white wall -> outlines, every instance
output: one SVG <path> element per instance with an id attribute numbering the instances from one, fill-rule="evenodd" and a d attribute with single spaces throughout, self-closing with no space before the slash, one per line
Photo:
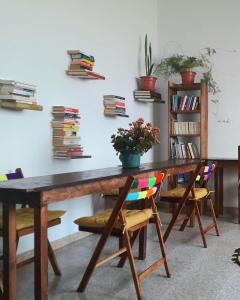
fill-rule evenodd
<path id="1" fill-rule="evenodd" d="M 222 91 L 219 95 L 219 104 L 212 103 L 217 97 L 209 94 L 209 143 L 208 152 L 210 157 L 237 157 L 237 147 L 240 143 L 240 134 L 239 136 L 240 122 L 239 114 L 240 106 L 239 92 L 240 72 L 240 39 L 238 38 L 240 34 L 240 25 L 239 18 L 240 2 L 236 0 L 227 1 L 219 0 L 214 0 L 210 1 L 204 0 L 200 1 L 184 0 L 180 1 L 166 0 L 158 0 L 158 19 L 159 55 L 161 58 L 176 53 L 191 55 L 197 55 L 206 47 L 212 47 L 216 49 L 217 53 L 214 58 L 214 77 Z M 233 170 L 227 170 L 225 178 L 225 191 L 227 196 L 225 200 L 225 206 L 236 206 L 237 201 L 236 184 L 237 179 L 236 174 Z M 160 127 L 163 129 L 167 126 L 167 106 L 161 107 L 160 116 Z M 167 156 L 167 130 L 163 130 L 162 135 L 161 152 L 166 159 Z M 167 97 L 167 87 L 166 80 L 160 80 L 160 86 L 163 96 Z M 174 78 L 180 82 L 180 77 Z M 159 117 L 155 115 L 155 120 Z"/>
<path id="2" fill-rule="evenodd" d="M 157 38 L 157 0 L 142 1 L 136 0 L 127 1 L 107 0 L 102 1 L 64 0 L 21 0 L 1 0 L 0 34 L 1 38 L 0 63 L 0 78 L 36 84 L 37 88 L 37 99 L 44 107 L 44 112 L 26 111 L 19 112 L 0 110 L 0 118 L 1 122 L 0 131 L 1 144 L 0 157 L 0 171 L 4 173 L 19 166 L 23 169 L 25 176 L 43 175 L 113 166 L 118 165 L 119 161 L 110 143 L 110 136 L 119 127 L 128 126 L 128 122 L 142 116 L 147 122 L 152 120 L 152 105 L 139 104 L 133 100 L 132 92 L 136 87 L 136 78 L 144 72 L 143 63 L 143 38 L 147 31 L 155 49 L 158 47 Z M 82 159 L 70 161 L 52 160 L 50 113 L 52 105 L 64 105 L 78 107 L 81 112 L 81 142 L 85 149 L 85 154 L 92 154 L 92 159 Z M 94 55 L 96 60 L 96 71 L 105 74 L 106 81 L 97 81 L 73 79 L 65 74 L 69 61 L 67 49 L 80 49 Z M 78 230 L 72 222 L 74 218 L 92 213 L 92 204 L 91 197 L 82 197 L 81 199 L 58 204 L 53 207 L 67 210 L 62 225 L 50 230 L 50 239 L 57 239 Z M 126 97 L 127 110 L 130 115 L 130 119 L 118 117 L 114 118 L 106 118 L 103 114 L 102 98 L 103 94 L 116 94 Z M 20 251 L 24 251 L 32 246 L 29 238 L 23 238 L 20 247 Z M 151 151 L 142 158 L 144 162 L 151 160 L 152 155 Z"/>

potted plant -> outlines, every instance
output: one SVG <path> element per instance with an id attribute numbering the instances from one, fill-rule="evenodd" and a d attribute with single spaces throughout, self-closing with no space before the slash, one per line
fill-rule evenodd
<path id="1" fill-rule="evenodd" d="M 151 41 L 148 45 L 148 38 L 146 33 L 145 40 L 145 62 L 146 76 L 142 76 L 139 78 L 140 84 L 140 88 L 143 90 L 155 91 L 155 86 L 157 78 L 158 77 L 153 76 L 153 69 L 154 65 L 152 62 L 152 52 Z"/>
<path id="2" fill-rule="evenodd" d="M 202 80 L 209 84 L 209 91 L 214 94 L 220 91 L 216 82 L 214 81 L 212 73 L 212 64 L 209 58 L 216 53 L 215 49 L 209 48 L 205 48 L 205 52 L 199 55 L 199 57 L 182 55 L 175 54 L 169 57 L 162 59 L 160 63 L 156 67 L 155 72 L 158 76 L 163 75 L 167 77 L 172 76 L 170 75 L 180 74 L 182 78 L 182 84 L 187 86 L 188 85 L 193 85 L 196 74 L 196 72 L 202 73 Z"/>
<path id="3" fill-rule="evenodd" d="M 111 142 L 114 148 L 117 152 L 117 155 L 120 154 L 119 157 L 122 163 L 123 168 L 127 168 L 138 167 L 140 166 L 140 157 L 146 152 L 151 149 L 153 145 L 160 143 L 158 136 L 161 129 L 155 127 L 150 123 L 144 123 L 144 119 L 140 118 L 135 121 L 130 123 L 129 124 L 130 128 L 128 129 L 118 128 L 117 133 L 111 136 Z"/>

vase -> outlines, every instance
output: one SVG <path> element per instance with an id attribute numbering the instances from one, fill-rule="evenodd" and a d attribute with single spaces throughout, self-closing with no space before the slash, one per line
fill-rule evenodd
<path id="1" fill-rule="evenodd" d="M 196 76 L 196 72 L 188 71 L 184 71 L 186 72 L 182 72 L 180 73 L 182 78 L 182 84 L 186 86 L 188 86 L 194 84 L 195 76 Z"/>
<path id="2" fill-rule="evenodd" d="M 140 84 L 140 89 L 143 90 L 151 91 L 155 91 L 155 86 L 157 79 L 157 77 L 151 76 L 142 76 L 139 78 Z"/>
<path id="3" fill-rule="evenodd" d="M 129 151 L 127 150 L 120 153 L 119 158 L 122 163 L 122 167 L 125 168 L 138 168 L 140 165 L 140 154 L 135 151 Z"/>

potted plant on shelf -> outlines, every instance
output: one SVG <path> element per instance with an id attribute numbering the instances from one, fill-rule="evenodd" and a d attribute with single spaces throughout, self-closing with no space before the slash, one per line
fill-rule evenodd
<path id="1" fill-rule="evenodd" d="M 140 88 L 143 90 L 155 91 L 155 86 L 157 78 L 158 77 L 153 76 L 153 71 L 154 65 L 152 62 L 152 52 L 151 41 L 148 45 L 148 38 L 146 33 L 145 40 L 145 62 L 146 76 L 140 76 L 139 80 L 140 82 Z"/>
<path id="2" fill-rule="evenodd" d="M 163 75 L 166 77 L 177 74 L 180 74 L 182 78 L 182 84 L 186 86 L 194 84 L 195 75 L 196 77 L 196 72 L 202 73 L 202 81 L 208 83 L 209 91 L 215 94 L 220 91 L 216 82 L 213 78 L 212 71 L 212 64 L 209 58 L 216 53 L 215 49 L 209 48 L 205 48 L 205 52 L 198 57 L 175 54 L 169 57 L 162 59 L 156 67 L 155 72 L 158 76 Z"/>
<path id="3" fill-rule="evenodd" d="M 153 145 L 160 143 L 159 139 L 159 135 L 160 129 L 154 126 L 150 123 L 144 123 L 144 119 L 140 118 L 135 121 L 130 123 L 129 124 L 130 128 L 128 129 L 118 128 L 117 133 L 111 136 L 111 142 L 114 148 L 117 152 L 117 156 L 119 153 L 119 159 L 121 160 L 123 168 L 131 168 L 140 166 L 140 157 L 146 152 L 151 149 Z"/>

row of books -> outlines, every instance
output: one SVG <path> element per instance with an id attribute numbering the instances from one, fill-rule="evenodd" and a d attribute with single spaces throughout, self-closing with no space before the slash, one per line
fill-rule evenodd
<path id="1" fill-rule="evenodd" d="M 83 155 L 83 149 L 80 143 L 80 137 L 78 136 L 78 132 L 80 128 L 80 124 L 79 120 L 80 118 L 79 109 L 74 108 L 70 107 L 58 106 L 53 106 L 52 111 L 53 118 L 52 122 L 53 134 L 53 144 L 54 158 L 68 159 L 75 158 L 79 157 Z"/>
<path id="2" fill-rule="evenodd" d="M 126 109 L 125 98 L 120 96 L 114 95 L 104 95 L 103 98 L 104 110 L 104 114 L 110 116 L 115 116 L 115 115 L 127 117 L 129 115 L 126 115 Z"/>
<path id="3" fill-rule="evenodd" d="M 0 97 L 1 105 L 8 104 L 14 106 L 14 104 L 18 103 L 32 105 L 37 105 L 37 100 L 35 99 L 36 87 L 35 85 L 20 82 L 12 80 L 0 80 Z"/>
<path id="4" fill-rule="evenodd" d="M 185 143 L 179 143 L 177 139 L 171 138 L 170 142 L 171 154 L 171 158 L 174 159 L 193 159 L 198 158 L 200 157 L 198 149 L 196 144 L 191 142 Z"/>
<path id="5" fill-rule="evenodd" d="M 139 90 L 135 90 L 134 93 L 134 97 L 136 101 L 147 102 L 161 102 L 162 100 L 161 94 L 156 92 L 151 91 Z"/>
<path id="6" fill-rule="evenodd" d="M 185 135 L 190 134 L 188 135 L 199 134 L 200 132 L 200 122 L 187 122 L 173 121 L 172 124 L 172 135 Z"/>
<path id="7" fill-rule="evenodd" d="M 95 65 L 95 60 L 94 56 L 90 55 L 87 54 L 79 50 L 68 50 L 67 53 L 69 54 L 71 61 L 68 70 L 66 71 L 68 75 L 75 76 L 82 78 L 103 79 L 104 81 L 105 77 L 104 76 L 100 74 L 93 71 L 93 69 Z"/>
<path id="8" fill-rule="evenodd" d="M 181 111 L 188 111 L 199 110 L 200 106 L 200 100 L 198 96 L 186 96 L 174 95 L 172 96 L 171 107 L 172 111 L 176 112 Z"/>

